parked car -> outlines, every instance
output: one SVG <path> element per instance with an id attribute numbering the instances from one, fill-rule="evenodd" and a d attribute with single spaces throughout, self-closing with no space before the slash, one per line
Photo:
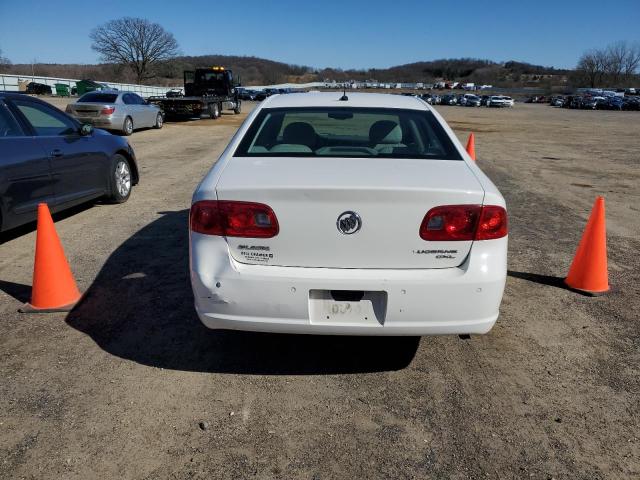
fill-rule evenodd
<path id="1" fill-rule="evenodd" d="M 624 101 L 622 97 L 617 96 L 613 96 L 608 99 L 608 109 L 615 110 L 622 110 L 624 105 Z"/>
<path id="2" fill-rule="evenodd" d="M 565 97 L 564 98 L 561 107 L 564 108 L 570 108 L 573 101 L 574 96 L 573 95 L 569 95 Z"/>
<path id="3" fill-rule="evenodd" d="M 465 106 L 470 107 L 479 107 L 481 104 L 481 98 L 476 95 L 467 95 L 466 97 Z"/>
<path id="4" fill-rule="evenodd" d="M 457 103 L 457 99 L 456 95 L 452 94 L 446 94 L 441 97 L 441 104 L 444 105 L 456 105 Z"/>
<path id="5" fill-rule="evenodd" d="M 268 96 L 266 92 L 263 90 L 259 90 L 261 91 L 256 91 L 256 93 L 254 99 L 256 101 L 261 101 L 265 100 Z"/>
<path id="6" fill-rule="evenodd" d="M 622 106 L 622 110 L 632 111 L 636 111 L 640 110 L 640 99 L 637 97 L 633 98 L 625 98 L 625 99 Z"/>
<path id="7" fill-rule="evenodd" d="M 555 96 L 550 98 L 550 105 L 556 107 L 562 107 L 562 106 L 564 102 L 564 97 L 562 96 Z"/>
<path id="8" fill-rule="evenodd" d="M 496 96 L 490 96 L 487 102 L 486 107 L 513 107 L 515 101 L 511 97 L 500 95 Z"/>
<path id="9" fill-rule="evenodd" d="M 481 106 L 486 106 L 489 100 L 490 96 L 488 95 L 482 95 L 481 98 Z"/>
<path id="10" fill-rule="evenodd" d="M 253 101 L 255 100 L 257 96 L 258 91 L 257 93 L 255 90 L 247 89 L 242 89 L 239 94 L 239 98 L 242 100 L 246 100 Z"/>
<path id="11" fill-rule="evenodd" d="M 582 98 L 582 102 L 581 103 L 580 108 L 594 110 L 598 108 L 598 104 L 606 100 L 604 97 L 596 96 L 587 96 Z"/>
<path id="12" fill-rule="evenodd" d="M 569 108 L 575 109 L 579 109 L 582 108 L 583 100 L 584 100 L 582 96 L 573 96 L 570 103 Z"/>
<path id="13" fill-rule="evenodd" d="M 176 98 L 183 97 L 184 93 L 182 89 L 178 88 L 174 88 L 166 92 L 165 96 L 168 98 Z"/>
<path id="14" fill-rule="evenodd" d="M 52 94 L 52 90 L 51 86 L 45 84 L 34 82 L 29 82 L 26 87 L 26 93 L 29 94 L 42 95 L 46 94 L 50 95 Z"/>
<path id="15" fill-rule="evenodd" d="M 125 135 L 131 135 L 135 129 L 146 128 L 162 128 L 164 119 L 162 111 L 157 105 L 147 103 L 143 98 L 136 94 L 131 92 L 103 91 L 88 92 L 75 102 L 67 105 L 66 112 L 73 116 L 83 123 L 88 123 L 100 128 L 121 132 Z"/>
<path id="16" fill-rule="evenodd" d="M 206 327 L 290 333 L 365 335 L 410 335 L 488 333 L 496 321 L 507 274 L 507 216 L 503 197 L 429 105 L 417 98 L 367 93 L 328 92 L 271 97 L 259 105 L 194 192 L 190 214 L 190 273 L 197 314 Z"/>
<path id="17" fill-rule="evenodd" d="M 46 102 L 25 95 L 0 92 L 0 187 L 0 230 L 4 231 L 35 220 L 39 203 L 46 202 L 54 213 L 102 196 L 112 202 L 121 203 L 128 200 L 133 186 L 138 183 L 139 176 L 134 151 L 125 139 L 81 123 Z"/>

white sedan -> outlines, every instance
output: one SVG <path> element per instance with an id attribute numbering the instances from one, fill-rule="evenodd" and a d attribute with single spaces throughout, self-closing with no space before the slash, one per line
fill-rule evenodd
<path id="1" fill-rule="evenodd" d="M 394 95 L 348 93 L 348 98 L 340 92 L 272 96 L 260 104 L 247 118 L 221 156 L 196 189 L 190 212 L 190 272 L 197 313 L 206 326 L 212 328 L 291 333 L 373 335 L 481 334 L 489 332 L 498 317 L 507 271 L 507 217 L 504 198 L 493 184 L 475 164 L 440 115 L 420 98 Z"/>
<path id="2" fill-rule="evenodd" d="M 499 95 L 497 96 L 490 96 L 487 102 L 487 107 L 514 107 L 514 102 L 513 98 L 506 96 Z"/>

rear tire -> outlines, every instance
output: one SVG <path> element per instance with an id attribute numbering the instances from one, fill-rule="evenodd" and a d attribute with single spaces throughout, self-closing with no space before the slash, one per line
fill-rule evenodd
<path id="1" fill-rule="evenodd" d="M 211 103 L 213 104 L 209 104 L 209 110 L 210 118 L 212 119 L 216 119 L 220 117 L 220 107 L 218 103 Z"/>
<path id="2" fill-rule="evenodd" d="M 133 132 L 134 127 L 133 126 L 133 122 L 131 118 L 132 117 L 126 117 L 123 124 L 123 128 L 122 131 L 125 136 L 130 136 Z"/>
<path id="3" fill-rule="evenodd" d="M 109 202 L 118 204 L 126 202 L 130 196 L 132 188 L 132 177 L 130 164 L 127 158 L 120 154 L 115 154 L 112 159 L 109 171 L 110 178 L 109 179 L 110 192 L 108 196 Z"/>
<path id="4" fill-rule="evenodd" d="M 156 129 L 161 129 L 163 126 L 163 121 L 164 121 L 162 113 L 158 113 L 156 119 L 156 121 L 154 127 Z"/>

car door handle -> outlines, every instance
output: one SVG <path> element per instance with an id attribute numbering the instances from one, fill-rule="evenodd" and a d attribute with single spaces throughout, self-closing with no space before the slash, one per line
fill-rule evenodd
<path id="1" fill-rule="evenodd" d="M 58 149 L 55 149 L 51 151 L 50 155 L 52 158 L 56 158 L 64 156 L 62 150 Z"/>

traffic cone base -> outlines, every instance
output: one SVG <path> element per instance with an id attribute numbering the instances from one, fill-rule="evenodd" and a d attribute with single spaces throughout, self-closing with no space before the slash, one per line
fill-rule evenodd
<path id="1" fill-rule="evenodd" d="M 55 308 L 41 308 L 35 307 L 29 303 L 25 303 L 19 310 L 20 313 L 47 313 L 64 312 L 68 312 L 72 310 L 78 302 L 77 301 L 70 304 Z"/>
<path id="2" fill-rule="evenodd" d="M 36 244 L 31 301 L 18 311 L 25 313 L 41 313 L 71 310 L 80 299 L 81 295 L 77 287 L 55 228 L 48 206 L 43 203 L 38 205 Z"/>
<path id="3" fill-rule="evenodd" d="M 611 287 L 607 288 L 606 290 L 600 291 L 592 291 L 575 288 L 570 286 L 565 279 L 564 281 L 564 285 L 570 290 L 584 295 L 594 297 L 601 296 L 611 291 Z"/>
<path id="4" fill-rule="evenodd" d="M 598 197 L 595 202 L 567 276 L 564 281 L 569 288 L 578 292 L 591 295 L 600 295 L 609 292 L 606 238 L 605 205 L 603 197 Z"/>

